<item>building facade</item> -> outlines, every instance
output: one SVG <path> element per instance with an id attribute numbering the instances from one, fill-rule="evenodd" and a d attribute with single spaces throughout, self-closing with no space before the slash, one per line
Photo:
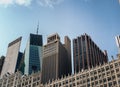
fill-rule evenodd
<path id="1" fill-rule="evenodd" d="M 43 60 L 42 71 L 42 75 L 41 79 L 42 78 L 41 82 L 44 84 L 49 82 L 50 81 L 54 80 L 58 78 L 61 78 L 63 74 L 64 75 L 67 75 L 72 73 L 71 66 L 71 45 L 70 40 L 66 35 L 65 40 L 65 44 L 63 44 L 60 42 L 60 38 L 58 34 L 56 33 L 57 34 L 50 35 L 47 39 L 47 43 L 48 44 L 44 45 L 43 50 Z"/>
<path id="2" fill-rule="evenodd" d="M 105 63 L 108 62 L 107 52 L 106 51 L 102 52 L 99 47 L 95 44 L 91 38 L 91 37 L 86 34 L 82 35 L 81 36 L 76 38 L 77 39 L 73 39 L 73 51 L 74 67 L 74 71 L 77 72 L 81 71 L 82 69 L 86 69 L 94 67 L 97 65 L 103 64 L 105 61 Z"/>
<path id="3" fill-rule="evenodd" d="M 120 35 L 119 35 L 115 37 L 117 46 L 118 48 L 119 54 L 120 52 Z"/>
<path id="4" fill-rule="evenodd" d="M 0 87 L 35 87 L 39 86 L 40 87 L 44 87 L 42 86 L 41 85 L 41 73 L 39 72 L 32 74 L 28 76 L 26 75 L 22 75 L 22 73 L 18 71 L 16 73 L 12 74 L 8 74 L 2 77 L 4 78 L 0 79 Z"/>
<path id="5" fill-rule="evenodd" d="M 57 79 L 53 81 L 50 83 L 44 85 L 44 87 L 120 87 L 120 57 L 116 60 L 112 60 L 111 62 L 107 63 L 105 63 L 102 65 L 97 66 L 90 69 L 87 69 L 69 76 L 61 78 L 62 79 Z"/>
<path id="6" fill-rule="evenodd" d="M 24 60 L 23 58 L 24 64 L 23 63 L 24 67 L 23 65 L 24 68 L 24 72 L 23 73 L 28 75 L 36 72 L 41 71 L 42 65 L 42 48 L 43 44 L 42 35 L 34 34 L 30 34 L 30 36 L 28 40 L 26 48 L 24 54 L 24 58 L 23 56 Z"/>
<path id="7" fill-rule="evenodd" d="M 111 61 L 107 63 L 105 63 L 102 65 L 97 66 L 90 69 L 87 69 L 79 72 L 72 75 L 64 76 L 62 78 L 58 78 L 54 80 L 53 79 L 51 83 L 50 80 L 48 83 L 43 85 L 42 83 L 41 85 L 41 74 L 40 72 L 32 74 L 27 76 L 28 75 L 22 75 L 22 73 L 18 71 L 17 72 L 13 74 L 9 74 L 9 73 L 3 76 L 4 77 L 0 79 L 0 87 L 120 87 L 120 56 L 118 56 L 118 59 L 114 60 L 114 59 Z"/>
<path id="8" fill-rule="evenodd" d="M 22 53 L 20 51 L 19 53 L 21 41 L 22 37 L 19 37 L 19 38 L 15 40 L 8 44 L 8 47 L 6 56 L 3 66 L 1 74 L 1 78 L 4 74 L 9 73 L 11 74 L 16 72 L 19 66 L 19 63 L 22 57 Z"/>

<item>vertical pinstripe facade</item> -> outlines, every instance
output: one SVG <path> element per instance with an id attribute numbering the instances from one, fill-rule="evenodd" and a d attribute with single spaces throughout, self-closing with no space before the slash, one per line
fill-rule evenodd
<path id="1" fill-rule="evenodd" d="M 115 39 L 116 39 L 116 43 L 118 48 L 119 54 L 120 52 L 120 36 L 116 36 Z"/>
<path id="2" fill-rule="evenodd" d="M 43 50 L 43 58 L 42 73 L 42 83 L 44 84 L 50 82 L 48 81 L 52 82 L 51 81 L 56 79 L 59 78 L 60 78 L 65 75 L 68 75 L 68 73 L 71 74 L 71 56 L 67 56 L 70 55 L 71 55 L 71 50 L 68 49 L 70 49 L 70 43 L 67 42 L 71 42 L 70 41 L 67 36 L 66 39 L 66 43 L 64 45 L 60 42 L 60 38 L 58 34 L 54 34 L 50 36 L 47 39 L 47 43 L 48 44 L 44 45 Z M 67 46 L 68 44 L 69 46 Z M 69 50 L 69 53 L 68 51 Z"/>
<path id="3" fill-rule="evenodd" d="M 105 51 L 106 52 L 102 52 L 98 46 L 92 41 L 91 37 L 86 34 L 85 34 L 83 35 L 82 35 L 73 40 L 73 50 L 74 64 L 74 71 L 77 72 L 81 71 L 82 69 L 86 69 L 94 67 L 97 65 L 103 64 L 103 63 L 108 61 L 107 52 Z"/>

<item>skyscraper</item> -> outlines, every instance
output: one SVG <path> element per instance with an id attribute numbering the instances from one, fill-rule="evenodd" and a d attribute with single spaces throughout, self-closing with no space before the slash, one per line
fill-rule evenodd
<path id="1" fill-rule="evenodd" d="M 44 84 L 49 82 L 50 81 L 54 80 L 58 78 L 60 78 L 65 75 L 71 74 L 72 70 L 71 72 L 71 42 L 70 40 L 66 35 L 65 40 L 65 44 L 63 44 L 60 42 L 60 38 L 58 34 L 56 33 L 52 35 L 50 35 L 47 39 L 47 43 L 48 44 L 44 45 L 43 50 L 43 59 L 42 74 L 42 83 Z"/>
<path id="2" fill-rule="evenodd" d="M 86 34 L 82 35 L 81 36 L 76 38 L 77 39 L 73 39 L 73 51 L 74 65 L 74 71 L 77 72 L 81 71 L 83 69 L 87 69 L 92 67 L 96 67 L 94 66 L 102 64 L 105 62 L 105 63 L 108 62 L 107 52 L 106 51 L 102 52 L 99 47 L 95 44 L 91 38 L 91 37 Z"/>
<path id="3" fill-rule="evenodd" d="M 10 73 L 11 74 L 16 72 L 19 66 L 19 63 L 21 59 L 23 54 L 20 52 L 19 53 L 21 41 L 22 37 L 19 37 L 19 38 L 15 40 L 8 44 L 8 47 L 6 56 L 3 66 L 1 74 L 1 77 L 7 73 Z"/>
<path id="4" fill-rule="evenodd" d="M 115 37 L 117 46 L 118 48 L 119 54 L 120 52 L 120 35 L 119 35 Z"/>
<path id="5" fill-rule="evenodd" d="M 34 34 L 30 34 L 30 36 L 28 40 L 24 55 L 24 74 L 27 74 L 28 75 L 35 72 L 41 71 L 42 65 L 42 47 L 43 43 L 42 39 L 42 35 Z"/>

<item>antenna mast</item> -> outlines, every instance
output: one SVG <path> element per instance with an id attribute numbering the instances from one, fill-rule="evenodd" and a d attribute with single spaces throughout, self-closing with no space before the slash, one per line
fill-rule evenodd
<path id="1" fill-rule="evenodd" d="M 39 22 L 38 20 L 37 30 L 36 34 L 38 34 L 39 26 Z"/>

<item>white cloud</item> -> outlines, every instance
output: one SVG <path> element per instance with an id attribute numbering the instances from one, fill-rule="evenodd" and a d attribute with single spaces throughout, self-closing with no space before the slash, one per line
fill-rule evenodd
<path id="1" fill-rule="evenodd" d="M 11 4 L 13 4 L 13 0 L 0 0 L 0 5 L 6 5 L 4 6 Z"/>
<path id="2" fill-rule="evenodd" d="M 23 5 L 27 6 L 30 5 L 32 0 L 15 0 L 15 3 L 19 5 Z"/>
<path id="3" fill-rule="evenodd" d="M 10 5 L 13 5 L 14 4 L 27 6 L 31 4 L 32 0 L 0 0 L 0 5 L 2 5 L 6 7 Z"/>
<path id="4" fill-rule="evenodd" d="M 37 1 L 41 6 L 50 7 L 55 7 L 53 6 L 59 4 L 63 1 L 65 0 L 37 0 Z"/>
<path id="5" fill-rule="evenodd" d="M 120 0 L 119 0 L 119 4 L 120 4 Z"/>
<path id="6" fill-rule="evenodd" d="M 0 0 L 0 5 L 5 6 L 6 7 L 10 5 L 15 5 L 13 4 L 18 5 L 28 6 L 31 5 L 32 1 L 36 1 L 39 5 L 46 7 L 53 7 L 58 4 L 62 2 L 63 1 L 65 0 Z"/>

